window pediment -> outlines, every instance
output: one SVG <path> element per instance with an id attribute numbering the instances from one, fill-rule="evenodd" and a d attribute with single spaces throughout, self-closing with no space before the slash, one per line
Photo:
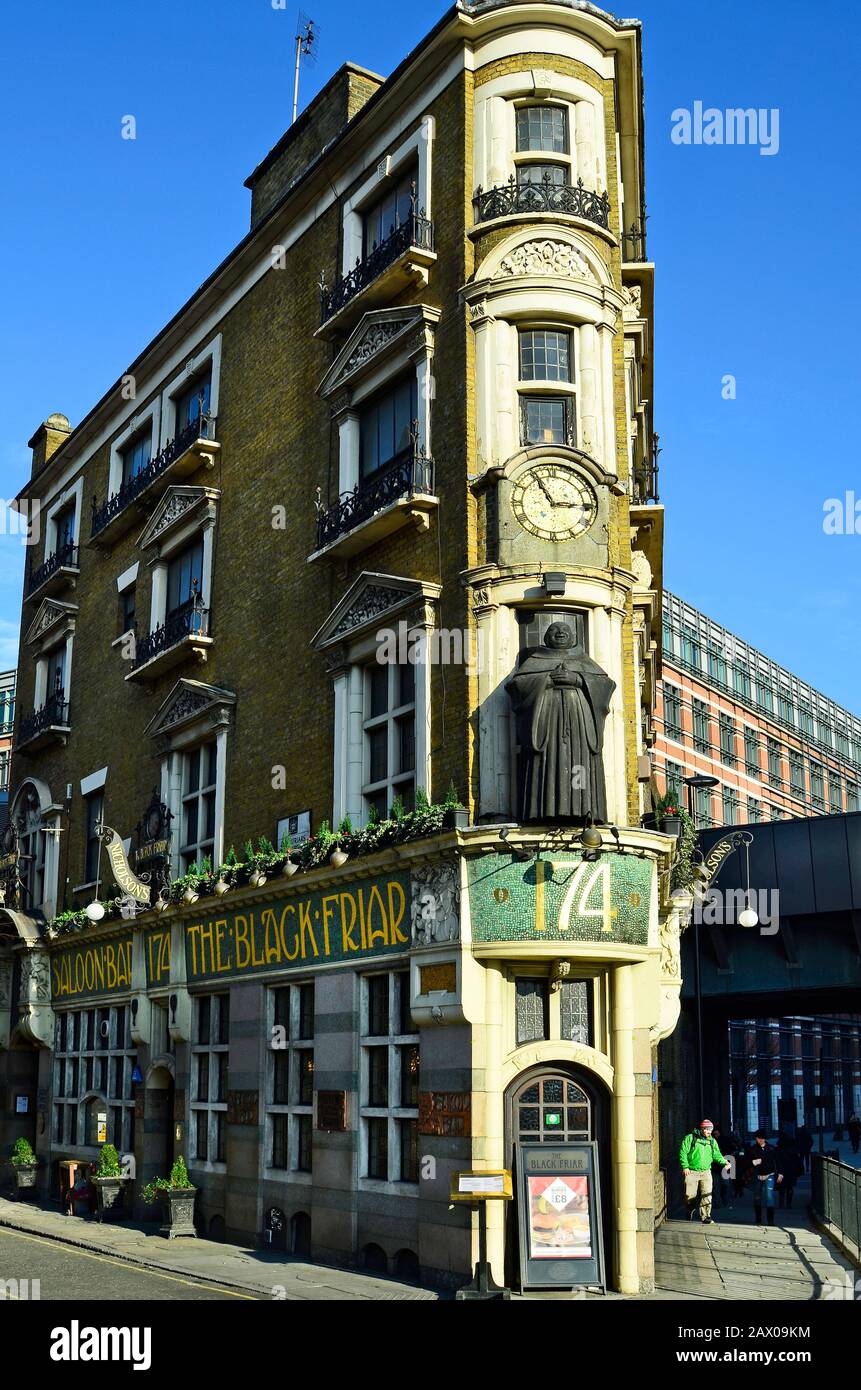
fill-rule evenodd
<path id="1" fill-rule="evenodd" d="M 329 617 L 313 638 L 311 645 L 318 650 L 324 650 L 365 634 L 378 626 L 381 617 L 397 617 L 417 603 L 436 602 L 441 591 L 441 586 L 379 573 L 363 572 L 335 607 Z"/>
<path id="2" fill-rule="evenodd" d="M 234 692 L 201 682 L 183 678 L 178 681 L 144 731 L 144 736 L 155 739 L 170 737 L 175 733 L 203 720 L 218 724 L 228 717 L 227 712 L 237 702 Z"/>
<path id="3" fill-rule="evenodd" d="M 73 623 L 78 611 L 78 605 L 45 598 L 40 606 L 27 632 L 25 640 L 30 645 L 43 642 L 46 637 L 57 635 L 61 629 Z"/>
<path id="4" fill-rule="evenodd" d="M 202 520 L 213 510 L 221 493 L 219 489 L 173 485 L 166 491 L 138 540 L 138 546 L 142 549 L 161 544 L 168 535 L 173 535 L 190 521 L 197 519 Z"/>
<path id="5" fill-rule="evenodd" d="M 397 354 L 409 355 L 426 350 L 432 346 L 433 331 L 442 311 L 423 305 L 370 311 L 364 315 L 319 386 L 318 393 L 327 399 L 348 388 L 365 373 L 378 367 L 384 360 Z"/>

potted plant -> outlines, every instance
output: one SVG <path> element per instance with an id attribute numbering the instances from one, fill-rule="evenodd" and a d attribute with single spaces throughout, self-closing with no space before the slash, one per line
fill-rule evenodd
<path id="1" fill-rule="evenodd" d="M 669 792 L 659 799 L 656 810 L 659 826 L 663 833 L 669 836 L 678 837 L 681 829 L 681 816 L 678 798 L 673 792 Z"/>
<path id="2" fill-rule="evenodd" d="M 34 1190 L 36 1185 L 36 1176 L 38 1161 L 30 1142 L 23 1137 L 19 1137 L 14 1143 L 10 1160 L 15 1174 L 16 1182 L 16 1195 L 20 1199 L 22 1192 Z"/>
<path id="3" fill-rule="evenodd" d="M 168 1178 L 159 1177 L 146 1184 L 141 1191 L 141 1199 L 148 1204 L 160 1197 L 163 1205 L 164 1223 L 159 1232 L 170 1239 L 182 1236 L 196 1236 L 193 1219 L 196 1188 L 191 1184 L 183 1156 L 181 1154 L 174 1163 Z"/>
<path id="4" fill-rule="evenodd" d="M 463 829 L 467 828 L 469 821 L 468 809 L 462 805 L 452 780 L 444 802 L 443 829 Z"/>
<path id="5" fill-rule="evenodd" d="M 98 1219 L 121 1219 L 124 1214 L 124 1199 L 123 1184 L 126 1179 L 122 1176 L 117 1149 L 113 1144 L 104 1144 L 100 1151 L 98 1163 L 91 1179 L 96 1190 Z"/>

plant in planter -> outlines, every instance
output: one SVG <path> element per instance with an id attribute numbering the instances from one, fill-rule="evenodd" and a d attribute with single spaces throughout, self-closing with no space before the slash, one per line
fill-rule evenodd
<path id="1" fill-rule="evenodd" d="M 159 1231 L 169 1239 L 184 1236 L 196 1236 L 193 1219 L 196 1188 L 191 1184 L 183 1156 L 181 1154 L 174 1163 L 169 1178 L 156 1178 L 143 1187 L 140 1194 L 143 1201 L 149 1205 L 160 1197 L 163 1205 L 164 1223 Z"/>
<path id="2" fill-rule="evenodd" d="M 38 1161 L 30 1142 L 22 1137 L 18 1137 L 13 1146 L 10 1161 L 14 1171 L 16 1180 L 16 1193 L 19 1198 L 23 1192 L 35 1190 Z"/>
<path id="3" fill-rule="evenodd" d="M 468 825 L 468 809 L 462 805 L 452 780 L 444 801 L 443 828 L 448 829 L 456 828 L 463 829 Z"/>
<path id="4" fill-rule="evenodd" d="M 655 808 L 657 821 L 660 828 L 665 834 L 678 837 L 681 830 L 681 811 L 678 797 L 672 790 L 659 798 Z"/>
<path id="5" fill-rule="evenodd" d="M 123 1184 L 126 1180 L 121 1171 L 117 1149 L 113 1144 L 104 1144 L 100 1151 L 98 1163 L 91 1179 L 96 1190 L 98 1219 L 121 1219 L 124 1214 L 124 1197 Z"/>
<path id="6" fill-rule="evenodd" d="M 679 889 L 690 890 L 697 879 L 695 857 L 698 853 L 697 833 L 693 820 L 686 810 L 679 808 L 680 830 L 675 857 L 671 873 L 671 890 Z"/>

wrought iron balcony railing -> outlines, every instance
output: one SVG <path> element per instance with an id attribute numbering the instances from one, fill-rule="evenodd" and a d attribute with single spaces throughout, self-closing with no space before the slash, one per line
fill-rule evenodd
<path id="1" fill-rule="evenodd" d="M 416 494 L 434 495 L 434 467 L 433 460 L 415 445 L 373 476 L 360 482 L 354 490 L 345 493 L 328 509 L 317 503 L 317 548 L 322 549 L 393 503 Z"/>
<path id="2" fill-rule="evenodd" d="M 647 260 L 646 246 L 645 219 L 641 222 L 633 221 L 629 229 L 622 231 L 622 260 L 628 262 L 643 262 Z"/>
<path id="3" fill-rule="evenodd" d="M 78 568 L 79 560 L 79 547 L 70 541 L 50 555 L 39 568 L 29 574 L 27 590 L 28 596 L 36 591 L 61 568 Z"/>
<path id="4" fill-rule="evenodd" d="M 329 288 L 322 279 L 320 283 L 321 299 L 321 324 L 325 323 L 337 313 L 357 294 L 365 288 L 400 257 L 414 247 L 429 253 L 434 251 L 434 223 L 425 216 L 423 210 L 412 212 L 400 225 L 393 227 L 389 235 L 380 244 L 375 244 L 364 258 L 357 258 L 355 268 Z"/>
<path id="5" fill-rule="evenodd" d="M 158 656 L 176 646 L 186 638 L 198 636 L 208 637 L 208 609 L 204 608 L 199 595 L 195 595 L 175 610 L 147 636 L 136 641 L 135 654 L 132 670 L 137 670 Z"/>
<path id="6" fill-rule="evenodd" d="M 201 413 L 181 431 L 142 469 L 126 482 L 99 507 L 93 496 L 92 509 L 91 537 L 98 535 L 118 515 L 154 482 L 200 438 L 213 439 L 215 430 L 215 417 Z"/>
<path id="7" fill-rule="evenodd" d="M 473 199 L 475 222 L 479 223 L 495 218 L 519 214 L 560 213 L 580 217 L 608 230 L 610 202 L 608 192 L 600 193 L 586 188 L 581 178 L 576 185 L 554 183 L 546 172 L 541 181 L 518 182 L 512 173 L 508 183 L 484 190 L 479 185 Z"/>
<path id="8" fill-rule="evenodd" d="M 51 727 L 69 728 L 69 703 L 65 698 L 63 690 L 59 690 L 47 699 L 44 705 L 21 720 L 18 740 L 19 746 L 28 742 Z"/>

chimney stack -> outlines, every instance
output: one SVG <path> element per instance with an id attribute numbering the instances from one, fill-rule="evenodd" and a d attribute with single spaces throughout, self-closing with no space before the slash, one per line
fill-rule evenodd
<path id="1" fill-rule="evenodd" d="M 58 447 L 64 442 L 71 432 L 71 426 L 67 417 L 61 413 L 53 413 L 38 428 L 28 442 L 28 447 L 32 448 L 32 463 L 31 476 L 35 476 L 44 467 Z"/>

